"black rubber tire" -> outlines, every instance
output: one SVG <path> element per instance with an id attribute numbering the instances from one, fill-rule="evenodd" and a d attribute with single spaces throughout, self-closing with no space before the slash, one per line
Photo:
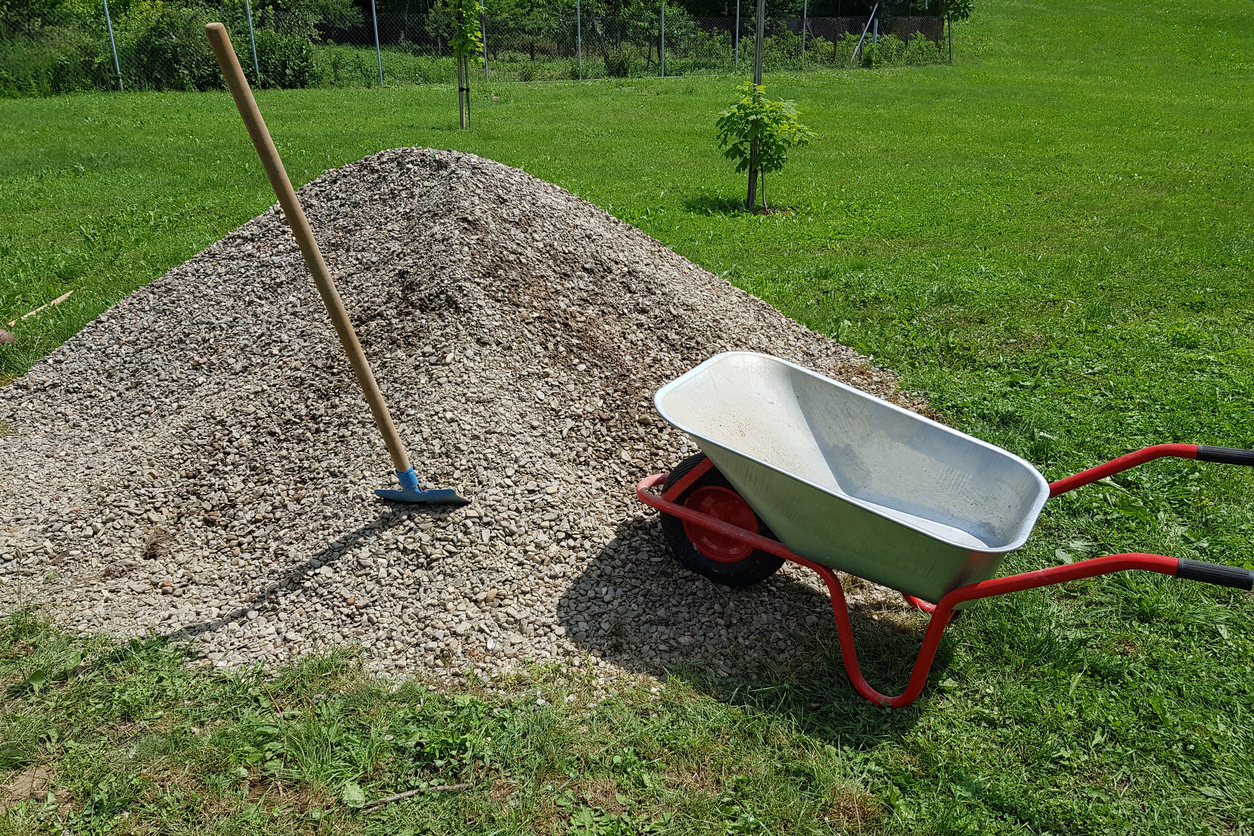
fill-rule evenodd
<path id="1" fill-rule="evenodd" d="M 784 564 L 784 559 L 761 550 L 756 550 L 741 560 L 731 563 L 714 560 L 701 553 L 688 538 L 681 519 L 663 512 L 660 518 L 663 533 L 677 561 L 686 568 L 718 584 L 734 587 L 743 587 L 758 583 L 773 575 Z M 682 505 L 690 494 L 701 487 L 714 486 L 736 490 L 716 468 L 712 467 L 673 500 Z M 702 453 L 684 460 L 671 471 L 663 489 L 663 494 L 707 457 Z M 779 540 L 755 512 L 760 535 L 773 540 Z"/>

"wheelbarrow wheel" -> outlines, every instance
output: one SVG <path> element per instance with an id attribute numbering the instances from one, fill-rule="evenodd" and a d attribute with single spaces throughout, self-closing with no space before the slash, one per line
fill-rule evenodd
<path id="1" fill-rule="evenodd" d="M 736 587 L 752 585 L 774 574 L 784 564 L 784 559 L 663 512 L 661 521 L 663 532 L 677 560 L 682 566 L 719 584 Z M 778 539 L 719 471 L 712 467 L 674 499 L 676 503 L 702 512 L 773 540 Z M 706 459 L 705 454 L 698 454 L 683 461 L 672 470 L 663 488 L 663 494 Z"/>

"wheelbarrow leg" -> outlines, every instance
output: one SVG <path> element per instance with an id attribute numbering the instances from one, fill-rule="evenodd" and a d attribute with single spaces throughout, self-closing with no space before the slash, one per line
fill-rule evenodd
<path id="1" fill-rule="evenodd" d="M 905 691 L 894 698 L 878 692 L 867 683 L 859 668 L 847 606 L 839 580 L 830 568 L 797 556 L 791 559 L 816 571 L 829 588 L 846 672 L 856 691 L 870 701 L 889 707 L 904 707 L 915 701 L 923 690 L 944 630 L 952 619 L 955 606 L 970 601 L 1129 570 L 1142 570 L 1246 590 L 1254 589 L 1254 571 L 1234 567 L 1143 553 L 1126 553 L 1092 559 L 980 582 L 957 588 L 944 596 L 936 605 Z"/>
<path id="2" fill-rule="evenodd" d="M 827 567 L 795 556 L 793 560 L 816 571 L 828 587 L 842 653 L 842 660 L 848 677 L 855 690 L 867 700 L 888 707 L 902 707 L 913 703 L 923 690 L 944 631 L 952 617 L 952 606 L 932 605 L 919 601 L 931 608 L 932 616 L 924 635 L 922 644 L 905 691 L 895 697 L 880 693 L 867 682 L 860 669 L 847 605 L 842 586 L 834 571 Z M 905 600 L 918 606 L 908 595 Z"/>

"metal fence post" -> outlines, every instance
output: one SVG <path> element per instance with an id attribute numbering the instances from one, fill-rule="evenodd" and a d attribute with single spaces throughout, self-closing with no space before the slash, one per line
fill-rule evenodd
<path id="1" fill-rule="evenodd" d="M 371 0 L 371 5 L 372 17 L 378 65 L 379 81 L 381 88 L 384 84 L 383 77 L 383 73 L 381 59 L 381 52 L 378 31 L 376 5 L 375 0 Z"/>
<path id="2" fill-rule="evenodd" d="M 256 83 L 260 85 L 260 78 L 259 65 L 251 9 L 249 0 L 245 0 L 251 46 L 254 60 L 254 64 Z"/>
<path id="3" fill-rule="evenodd" d="M 851 66 L 856 60 L 859 52 L 862 48 L 867 33 L 870 29 L 878 10 L 878 1 L 872 9 L 871 14 L 863 30 L 856 46 L 851 56 Z"/>
<path id="4" fill-rule="evenodd" d="M 580 0 L 576 0 L 577 24 L 577 55 L 579 78 L 582 81 L 582 48 L 581 25 L 581 7 Z"/>
<path id="5" fill-rule="evenodd" d="M 765 21 L 765 0 L 758 0 L 757 7 L 755 42 L 754 81 L 755 87 L 762 85 L 762 74 L 763 52 Z M 756 211 L 756 201 L 759 160 L 759 141 L 756 136 L 751 140 L 748 173 L 748 190 L 745 208 L 749 211 Z"/>
<path id="6" fill-rule="evenodd" d="M 762 82 L 762 74 L 765 18 L 765 0 L 758 0 L 755 41 L 754 84 L 760 86 Z"/>
<path id="7" fill-rule="evenodd" d="M 661 76 L 665 78 L 665 13 L 666 7 L 665 0 L 661 1 L 661 33 L 660 58 Z"/>
<path id="8" fill-rule="evenodd" d="M 740 19 L 740 0 L 737 0 L 736 7 L 734 42 L 734 47 L 735 69 L 738 73 L 739 55 L 738 45 L 739 41 Z"/>
<path id="9" fill-rule="evenodd" d="M 808 7 L 808 0 L 803 0 L 802 38 L 801 49 L 801 56 L 802 68 L 804 69 L 806 42 Z"/>
<path id="10" fill-rule="evenodd" d="M 104 0 L 104 10 L 106 17 L 106 21 L 114 59 L 115 61 L 115 69 L 117 73 L 119 81 L 119 90 L 124 92 L 124 87 L 112 25 L 107 0 Z"/>

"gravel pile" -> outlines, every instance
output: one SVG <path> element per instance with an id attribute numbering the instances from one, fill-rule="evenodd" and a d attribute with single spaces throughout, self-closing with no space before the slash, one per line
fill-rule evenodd
<path id="1" fill-rule="evenodd" d="M 336 645 L 360 645 L 375 671 L 456 678 L 472 667 L 488 678 L 527 660 L 597 666 L 606 678 L 693 665 L 722 676 L 808 652 L 833 629 L 826 596 L 807 572 L 788 568 L 757 588 L 730 591 L 684 571 L 669 557 L 655 517 L 633 498 L 637 479 L 672 466 L 695 449 L 657 417 L 650 399 L 659 386 L 721 350 L 767 351 L 910 406 L 890 377 L 847 348 L 817 335 L 583 200 L 515 169 L 462 153 L 399 148 L 328 173 L 301 190 L 302 200 L 424 485 L 456 488 L 473 503 L 457 510 L 389 506 L 374 499 L 373 489 L 394 486 L 388 458 L 280 211 L 273 208 L 113 308 L 0 393 L 0 606 L 43 604 L 68 628 L 126 636 L 158 634 L 189 640 L 204 663 L 220 667 L 280 662 L 290 656 Z M 896 608 L 863 586 L 871 607 Z"/>

